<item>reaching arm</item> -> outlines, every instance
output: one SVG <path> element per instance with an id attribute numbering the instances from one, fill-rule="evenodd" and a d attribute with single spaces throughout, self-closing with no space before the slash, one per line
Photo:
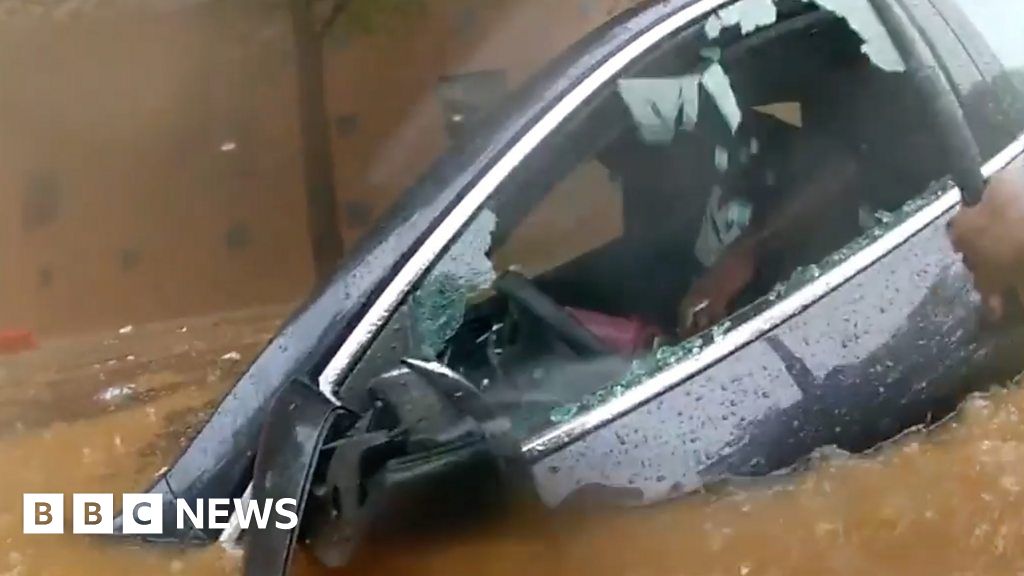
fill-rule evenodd
<path id="1" fill-rule="evenodd" d="M 823 165 L 788 198 L 737 239 L 722 255 L 711 269 L 693 285 L 681 304 L 679 312 L 679 334 L 685 336 L 704 330 L 726 317 L 734 301 L 754 278 L 760 262 L 769 256 L 790 250 L 806 240 L 821 222 L 821 215 L 830 212 L 836 203 L 843 203 L 848 196 L 847 192 L 856 175 L 856 162 L 851 156 L 841 153 L 834 155 Z"/>
<path id="2" fill-rule="evenodd" d="M 964 263 L 973 274 L 975 285 L 991 315 L 997 320 L 1002 316 L 1006 306 L 1005 297 L 1010 296 L 1024 300 L 1024 159 L 1019 159 L 992 178 L 984 192 L 980 203 L 973 207 L 963 207 L 950 223 L 950 237 L 956 251 L 962 255 Z"/>

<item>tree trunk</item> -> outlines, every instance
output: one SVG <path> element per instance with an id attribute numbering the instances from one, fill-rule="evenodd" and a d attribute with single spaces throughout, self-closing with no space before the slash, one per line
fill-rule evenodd
<path id="1" fill-rule="evenodd" d="M 301 148 L 303 159 L 303 178 L 307 207 L 307 223 L 317 284 L 321 284 L 330 278 L 344 254 L 344 243 L 338 227 L 331 134 L 324 88 L 324 72 L 323 39 L 316 26 L 310 0 L 288 0 L 294 36 L 300 122 Z"/>

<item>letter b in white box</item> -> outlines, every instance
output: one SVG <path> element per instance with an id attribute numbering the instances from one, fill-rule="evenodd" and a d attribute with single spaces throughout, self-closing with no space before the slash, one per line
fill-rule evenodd
<path id="1" fill-rule="evenodd" d="M 73 532 L 79 534 L 111 534 L 113 530 L 114 507 L 112 494 L 73 494 Z"/>
<path id="2" fill-rule="evenodd" d="M 23 498 L 23 534 L 62 534 L 64 530 L 64 518 L 63 514 L 64 494 L 56 494 L 24 493 Z"/>
<path id="3" fill-rule="evenodd" d="M 163 503 L 161 494 L 124 494 L 122 501 L 122 517 L 123 533 L 127 535 L 158 535 L 163 533 Z"/>

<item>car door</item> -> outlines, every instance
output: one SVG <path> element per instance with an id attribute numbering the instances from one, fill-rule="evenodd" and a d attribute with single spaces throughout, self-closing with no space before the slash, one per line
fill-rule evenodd
<path id="1" fill-rule="evenodd" d="M 493 160 L 450 181 L 451 200 L 405 257 L 320 374 L 319 389 L 345 413 L 336 426 L 319 427 L 331 437 L 314 472 L 307 529 L 315 554 L 327 563 L 344 563 L 358 537 L 390 509 L 412 524 L 489 502 L 490 490 L 522 481 L 521 465 L 542 501 L 553 506 L 590 494 L 644 504 L 690 491 L 729 475 L 758 475 L 784 468 L 824 444 L 859 450 L 949 412 L 969 390 L 961 377 L 977 368 L 997 367 L 1001 351 L 979 332 L 966 275 L 944 243 L 943 223 L 959 199 L 946 177 L 959 161 L 940 145 L 948 134 L 928 122 L 933 106 L 915 79 L 938 68 L 908 69 L 913 60 L 890 33 L 893 13 L 901 31 L 918 30 L 897 3 L 744 0 L 651 5 L 617 27 L 635 31 L 619 44 L 593 44 L 566 67 L 584 73 L 566 90 L 532 94 L 539 113 L 501 147 L 487 146 L 512 133 L 484 133 L 480 141 Z M 686 295 L 733 266 L 737 249 L 757 245 L 751 273 L 709 329 L 691 335 Z M 261 452 L 253 493 L 259 498 L 281 489 L 271 463 L 295 454 L 280 448 Z M 983 169 L 989 175 L 1020 153 L 1020 141 L 1007 142 Z M 293 412 L 287 397 L 273 414 Z M 250 550 L 272 549 L 250 540 Z"/>
<path id="2" fill-rule="evenodd" d="M 976 363 L 981 349 L 967 279 L 944 241 L 941 226 L 959 199 L 945 180 L 951 160 L 935 148 L 925 105 L 883 20 L 867 2 L 840 9 L 830 3 L 747 0 L 734 3 L 697 3 L 681 8 L 607 60 L 541 122 L 543 135 L 525 134 L 523 154 L 509 156 L 458 204 L 420 253 L 436 261 L 407 266 L 371 310 L 365 333 L 357 329 L 321 377 L 322 389 L 346 406 L 367 406 L 373 380 L 413 358 L 459 374 L 507 421 L 545 502 L 555 505 L 590 485 L 605 487 L 632 500 L 648 502 L 691 490 L 730 474 L 763 474 L 787 466 L 824 444 L 859 450 L 948 413 L 968 391 L 960 377 Z M 837 200 L 791 222 L 801 239 L 763 262 L 731 316 L 692 338 L 675 333 L 675 307 L 696 280 L 714 271 L 716 260 L 785 206 L 816 202 L 814 195 L 794 198 L 794 189 L 827 190 L 845 165 L 856 176 Z M 359 337 L 379 328 L 379 334 L 340 387 L 337 378 L 359 352 Z M 1011 147 L 985 166 L 991 174 L 1015 152 Z"/>
<path id="3" fill-rule="evenodd" d="M 888 222 L 828 259 L 827 265 L 781 289 L 782 299 L 752 322 L 608 404 L 533 439 L 525 448 L 538 459 L 533 469 L 537 488 L 548 505 L 558 505 L 585 487 L 599 486 L 615 497 L 646 503 L 686 493 L 727 477 L 762 475 L 791 466 L 818 448 L 829 446 L 861 452 L 913 426 L 932 424 L 951 412 L 968 393 L 1019 374 L 1020 329 L 982 329 L 969 279 L 945 238 L 945 226 L 960 200 L 957 190 L 939 188 L 909 203 Z M 989 176 L 1021 154 L 1024 116 L 1019 105 L 1023 86 L 1016 80 L 1024 52 L 1019 42 L 1020 26 L 1007 25 L 1017 7 L 1010 1 L 982 7 L 969 2 L 934 2 L 937 8 L 916 4 L 910 12 L 930 23 L 922 27 L 943 56 L 950 82 L 955 86 L 972 132 L 985 157 L 984 175 Z"/>
<path id="4" fill-rule="evenodd" d="M 681 11 L 692 0 L 677 0 L 617 18 L 572 47 L 528 82 L 491 121 L 480 127 L 478 137 L 467 137 L 444 156 L 408 190 L 394 208 L 380 218 L 374 230 L 348 252 L 337 273 L 302 304 L 242 376 L 186 450 L 149 490 L 164 497 L 166 509 L 165 519 L 173 519 L 175 497 L 195 504 L 196 499 L 242 495 L 249 482 L 261 432 L 270 406 L 286 386 L 296 380 L 323 382 L 322 388 L 331 390 L 348 375 L 400 298 L 453 237 L 465 215 L 446 221 L 445 216 L 472 190 L 491 190 L 538 140 L 551 131 L 584 94 L 596 88 L 594 82 L 583 85 L 598 66 L 633 43 L 645 31 Z M 178 529 L 169 520 L 164 527 L 165 539 L 208 542 L 217 537 L 216 530 Z"/>

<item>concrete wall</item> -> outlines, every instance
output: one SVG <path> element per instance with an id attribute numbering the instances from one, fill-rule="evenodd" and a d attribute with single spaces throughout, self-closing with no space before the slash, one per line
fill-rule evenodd
<path id="1" fill-rule="evenodd" d="M 98 0 L 58 14 L 28 13 L 0 3 L 0 328 L 23 327 L 46 333 L 77 331 L 300 299 L 309 288 L 311 273 L 305 229 L 288 20 L 281 1 L 240 0 L 124 5 L 109 10 Z M 368 0 L 351 21 L 340 23 L 327 40 L 327 75 L 344 235 L 350 242 L 371 227 L 374 219 L 447 145 L 434 89 L 442 74 L 497 68 L 506 70 L 513 86 L 585 32 L 631 2 L 618 0 L 425 0 L 377 15 L 368 13 L 379 0 Z"/>

